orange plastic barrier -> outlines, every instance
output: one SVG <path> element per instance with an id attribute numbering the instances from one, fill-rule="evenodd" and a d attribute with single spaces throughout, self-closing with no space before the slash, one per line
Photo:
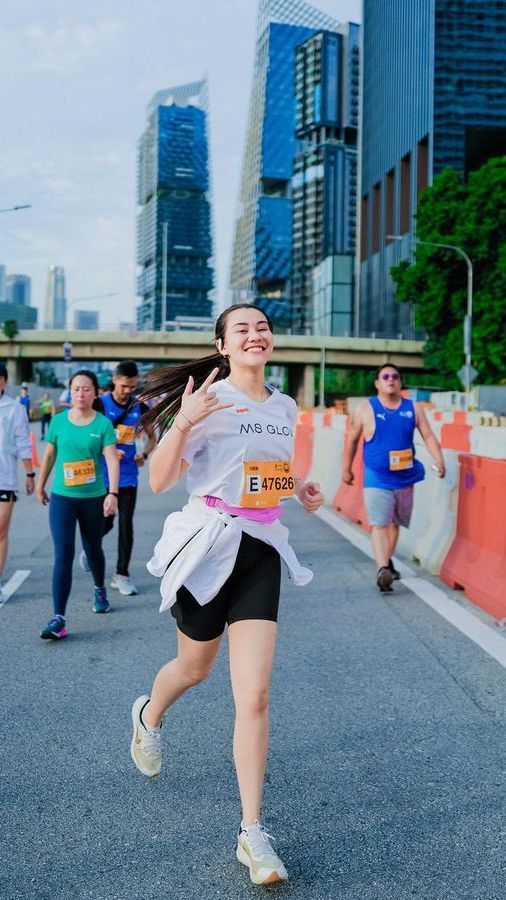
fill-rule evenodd
<path id="1" fill-rule="evenodd" d="M 34 432 L 30 432 L 30 439 L 32 451 L 32 467 L 40 467 L 40 463 L 39 460 L 36 440 Z"/>
<path id="2" fill-rule="evenodd" d="M 342 482 L 336 494 L 332 503 L 332 507 L 354 522 L 361 524 L 365 530 L 370 531 L 363 499 L 363 440 L 361 440 L 358 447 L 353 464 L 352 469 L 354 476 L 354 480 L 352 485 L 347 485 Z M 349 419 L 347 425 L 349 425 Z"/>
<path id="3" fill-rule="evenodd" d="M 440 571 L 440 578 L 453 588 L 463 588 L 470 599 L 497 619 L 506 618 L 506 461 L 477 456 L 462 456 L 458 458 L 461 464 L 460 473 L 456 536 Z"/>
<path id="4" fill-rule="evenodd" d="M 471 448 L 470 443 L 470 434 L 472 426 L 467 423 L 467 417 L 465 412 L 459 411 L 454 412 L 454 419 L 452 423 L 444 423 L 441 427 L 441 434 L 440 441 L 443 448 L 456 450 L 464 452 L 470 452 Z"/>
<path id="5" fill-rule="evenodd" d="M 294 466 L 295 472 L 297 477 L 305 481 L 311 467 L 313 451 L 313 437 L 314 427 L 312 414 L 308 412 L 300 412 L 295 432 Z"/>

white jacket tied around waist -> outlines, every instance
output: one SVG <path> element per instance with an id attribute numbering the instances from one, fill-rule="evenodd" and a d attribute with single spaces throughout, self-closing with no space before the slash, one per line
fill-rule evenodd
<path id="1" fill-rule="evenodd" d="M 18 460 L 25 459 L 31 459 L 32 453 L 30 438 L 28 417 L 24 406 L 5 394 L 0 397 L 0 490 L 17 490 Z"/>
<path id="2" fill-rule="evenodd" d="M 160 613 L 170 608 L 175 601 L 178 589 L 184 584 L 200 605 L 205 605 L 215 597 L 233 570 L 243 532 L 263 541 L 276 549 L 288 567 L 290 577 L 296 585 L 301 586 L 311 581 L 313 574 L 311 570 L 301 565 L 288 542 L 289 530 L 278 521 L 272 524 L 253 522 L 240 517 L 233 517 L 216 507 L 208 507 L 202 499 L 193 495 L 183 510 L 172 513 L 165 520 L 162 536 L 155 547 L 153 557 L 147 564 L 148 572 L 162 579 L 160 589 L 162 598 Z"/>

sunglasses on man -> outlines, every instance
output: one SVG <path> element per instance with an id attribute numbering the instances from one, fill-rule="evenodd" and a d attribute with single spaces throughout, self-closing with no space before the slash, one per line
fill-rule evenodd
<path id="1" fill-rule="evenodd" d="M 399 380 L 400 375 L 396 372 L 392 373 L 384 373 L 380 376 L 383 381 L 394 380 L 394 381 Z"/>

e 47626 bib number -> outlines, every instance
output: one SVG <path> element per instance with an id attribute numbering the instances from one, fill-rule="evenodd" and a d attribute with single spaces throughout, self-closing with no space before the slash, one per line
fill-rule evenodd
<path id="1" fill-rule="evenodd" d="M 295 494 L 295 478 L 292 465 L 286 461 L 249 461 L 244 463 L 244 486 L 240 502 L 241 507 L 255 508 L 260 509 L 278 506 L 282 498 L 287 498 Z"/>

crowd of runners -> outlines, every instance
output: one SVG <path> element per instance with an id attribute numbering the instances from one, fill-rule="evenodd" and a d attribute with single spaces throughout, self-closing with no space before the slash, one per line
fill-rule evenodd
<path id="1" fill-rule="evenodd" d="M 170 610 L 177 627 L 177 655 L 157 672 L 150 691 L 133 701 L 131 755 L 136 768 L 146 777 L 158 776 L 162 767 L 161 726 L 165 715 L 187 689 L 204 680 L 210 673 L 227 625 L 232 690 L 235 706 L 233 749 L 242 812 L 235 851 L 255 884 L 271 884 L 289 878 L 260 819 L 269 735 L 269 691 L 277 631 L 281 562 L 285 562 L 294 584 L 304 586 L 314 574 L 299 562 L 281 520 L 285 500 L 296 496 L 307 513 L 314 513 L 325 500 L 317 484 L 297 479 L 293 459 L 297 407 L 293 399 L 265 383 L 265 370 L 273 350 L 273 330 L 267 314 L 249 304 L 230 307 L 217 318 L 215 333 L 216 353 L 178 366 L 152 369 L 137 394 L 136 362 L 126 361 L 117 366 L 110 391 L 100 396 L 96 374 L 84 368 L 73 373 L 61 413 L 45 406 L 45 451 L 35 484 L 25 402 L 13 401 L 5 392 L 8 371 L 0 364 L 0 422 L 4 439 L 0 464 L 0 577 L 6 560 L 8 527 L 17 492 L 16 457 L 23 461 L 27 491 L 49 508 L 49 524 L 54 546 L 52 586 L 53 612 L 40 637 L 57 642 L 67 635 L 66 611 L 71 590 L 77 525 L 83 546 L 79 562 L 92 575 L 95 613 L 109 613 L 102 540 L 118 516 L 118 554 L 110 585 L 126 596 L 138 593 L 129 572 L 139 468 L 150 458 L 149 486 L 157 494 L 168 490 L 185 475 L 189 501 L 182 511 L 168 515 L 147 569 L 161 580 L 162 611 Z M 439 478 L 445 474 L 442 452 L 421 407 L 401 395 L 402 378 L 397 366 L 386 364 L 376 372 L 376 396 L 361 403 L 354 412 L 345 449 L 343 481 L 353 483 L 353 460 L 363 436 L 365 498 L 378 570 L 376 578 L 380 592 L 390 591 L 399 574 L 392 561 L 400 525 L 409 526 L 414 484 L 425 476 L 415 453 L 414 432 L 418 429 L 432 457 Z"/>

